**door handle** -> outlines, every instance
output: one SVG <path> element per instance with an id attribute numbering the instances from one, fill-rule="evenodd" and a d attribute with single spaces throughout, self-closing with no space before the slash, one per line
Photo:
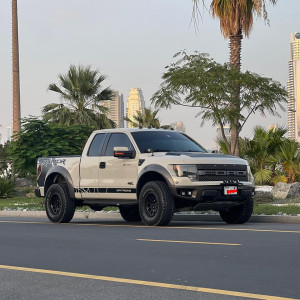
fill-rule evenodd
<path id="1" fill-rule="evenodd" d="M 106 162 L 100 162 L 99 167 L 100 169 L 104 169 L 106 166 Z"/>

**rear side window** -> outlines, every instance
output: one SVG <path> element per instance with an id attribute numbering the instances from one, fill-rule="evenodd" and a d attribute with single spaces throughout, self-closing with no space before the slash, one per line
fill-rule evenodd
<path id="1" fill-rule="evenodd" d="M 130 150 L 134 150 L 134 148 L 127 135 L 123 133 L 113 133 L 110 138 L 109 140 L 105 154 L 107 156 L 113 156 L 114 154 L 114 150 L 113 152 L 114 147 L 126 147 Z"/>
<path id="2" fill-rule="evenodd" d="M 88 152 L 88 156 L 100 156 L 102 148 L 104 143 L 105 137 L 107 135 L 103 134 L 96 134 L 92 142 Z"/>

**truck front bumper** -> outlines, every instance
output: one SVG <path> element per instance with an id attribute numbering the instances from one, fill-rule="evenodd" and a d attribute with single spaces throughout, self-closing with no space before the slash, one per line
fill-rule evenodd
<path id="1" fill-rule="evenodd" d="M 242 184 L 237 185 L 237 195 L 224 195 L 224 186 L 229 184 L 221 184 L 223 185 L 199 186 L 176 186 L 170 187 L 171 192 L 175 200 L 175 205 L 177 208 L 186 207 L 192 208 L 194 210 L 220 210 L 240 204 L 244 202 L 248 199 L 254 196 L 255 192 L 255 186 L 241 185 Z"/>

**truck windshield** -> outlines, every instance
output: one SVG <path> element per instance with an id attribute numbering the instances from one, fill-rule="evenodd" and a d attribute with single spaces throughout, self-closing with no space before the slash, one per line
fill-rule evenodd
<path id="1" fill-rule="evenodd" d="M 179 132 L 169 131 L 142 131 L 138 132 L 131 132 L 132 135 L 141 153 L 146 153 L 151 151 L 156 152 L 206 152 L 206 150 L 186 135 Z"/>

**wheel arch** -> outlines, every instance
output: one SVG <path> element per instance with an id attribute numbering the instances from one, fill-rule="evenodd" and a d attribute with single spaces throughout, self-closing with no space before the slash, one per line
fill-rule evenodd
<path id="1" fill-rule="evenodd" d="M 64 183 L 67 184 L 69 194 L 71 198 L 75 198 L 73 183 L 71 176 L 68 171 L 64 168 L 60 166 L 57 166 L 53 168 L 47 173 L 45 182 L 44 187 L 44 194 L 46 195 L 47 192 L 49 188 L 52 184 Z"/>
<path id="2" fill-rule="evenodd" d="M 174 181 L 169 173 L 165 168 L 160 165 L 150 165 L 143 169 L 139 175 L 137 183 L 137 197 L 138 199 L 142 188 L 147 182 L 154 181 L 162 181 L 166 182 L 168 186 L 174 185 Z"/>

